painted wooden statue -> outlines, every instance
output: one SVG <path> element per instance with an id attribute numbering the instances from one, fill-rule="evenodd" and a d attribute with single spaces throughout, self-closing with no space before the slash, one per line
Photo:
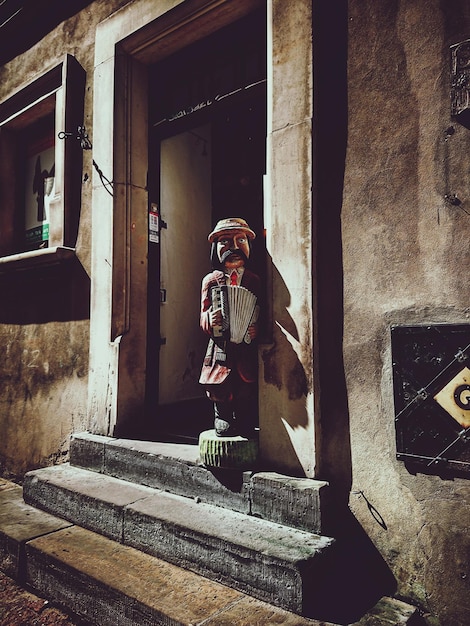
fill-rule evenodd
<path id="1" fill-rule="evenodd" d="M 205 387 L 207 396 L 214 404 L 214 426 L 217 437 L 241 436 L 252 437 L 257 420 L 257 352 L 256 339 L 258 332 L 258 323 L 260 278 L 246 267 L 250 256 L 250 243 L 256 236 L 245 220 L 238 218 L 228 218 L 219 221 L 207 239 L 212 244 L 211 257 L 213 271 L 204 277 L 202 283 L 200 324 L 203 331 L 210 336 L 199 381 Z"/>

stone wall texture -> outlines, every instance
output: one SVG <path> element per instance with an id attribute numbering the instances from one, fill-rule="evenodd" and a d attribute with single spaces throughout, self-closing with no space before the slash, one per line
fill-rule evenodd
<path id="1" fill-rule="evenodd" d="M 461 1 L 353 1 L 349 1 L 348 28 L 348 136 L 342 218 L 344 285 L 344 357 L 350 425 L 352 476 L 350 507 L 395 574 L 399 592 L 423 606 L 430 624 L 457 626 L 469 622 L 468 593 L 470 540 L 468 526 L 470 486 L 468 480 L 409 473 L 395 457 L 395 444 L 390 326 L 396 324 L 469 323 L 469 293 L 466 272 L 470 258 L 468 200 L 470 192 L 466 156 L 470 143 L 469 130 L 450 118 L 450 46 L 470 36 L 470 6 Z M 460 208 L 446 203 L 444 197 L 451 192 L 463 200 Z M 385 524 L 380 526 L 371 514 L 367 501 L 380 513 Z M 452 135 L 445 135 L 450 126 Z"/>

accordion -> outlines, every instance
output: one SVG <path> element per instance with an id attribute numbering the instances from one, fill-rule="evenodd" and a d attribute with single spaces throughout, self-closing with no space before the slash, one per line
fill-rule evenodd
<path id="1" fill-rule="evenodd" d="M 222 313 L 222 326 L 212 328 L 214 337 L 222 337 L 230 340 L 232 343 L 239 344 L 243 342 L 250 343 L 251 339 L 248 332 L 248 327 L 252 324 L 256 322 L 259 311 L 257 304 L 257 297 L 250 291 L 243 286 L 227 285 L 217 286 L 212 288 L 212 305 L 214 310 L 220 309 Z"/>

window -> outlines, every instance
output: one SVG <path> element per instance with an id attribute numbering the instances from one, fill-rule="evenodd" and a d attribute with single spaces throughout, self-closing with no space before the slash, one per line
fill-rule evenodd
<path id="1" fill-rule="evenodd" d="M 67 55 L 62 62 L 0 104 L 0 266 L 2 270 L 21 265 L 61 259 L 74 254 L 79 215 L 82 163 L 82 150 L 79 141 L 73 140 L 83 119 L 83 102 L 85 78 L 85 71 L 72 56 Z M 72 139 L 59 138 L 61 132 L 71 133 Z"/>

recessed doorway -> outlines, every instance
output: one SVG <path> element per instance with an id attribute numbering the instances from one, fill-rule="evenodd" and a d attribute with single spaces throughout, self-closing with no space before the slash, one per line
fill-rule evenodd
<path id="1" fill-rule="evenodd" d="M 200 289 L 202 278 L 210 269 L 210 247 L 206 237 L 218 219 L 233 216 L 245 218 L 258 235 L 252 250 L 251 266 L 262 278 L 266 274 L 263 214 L 263 179 L 266 161 L 266 46 L 265 11 L 254 13 L 169 57 L 150 68 L 150 94 L 149 215 L 151 227 L 149 234 L 148 335 L 147 358 L 147 413 L 150 430 L 156 438 L 194 442 L 202 430 L 212 427 L 212 407 L 198 381 L 207 339 L 199 328 Z"/>

